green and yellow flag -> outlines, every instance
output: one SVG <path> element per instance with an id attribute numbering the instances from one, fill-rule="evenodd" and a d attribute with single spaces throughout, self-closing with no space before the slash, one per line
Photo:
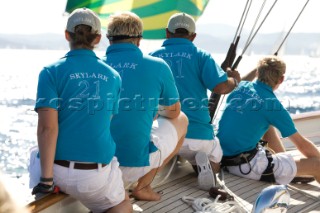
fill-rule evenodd
<path id="1" fill-rule="evenodd" d="M 84 7 L 89 8 L 96 12 L 100 16 L 102 23 L 102 28 L 106 29 L 108 16 L 113 13 L 119 11 L 130 11 L 135 13 L 142 19 L 144 26 L 143 38 L 147 39 L 165 39 L 165 29 L 167 25 L 167 21 L 172 14 L 179 12 L 184 12 L 189 14 L 193 16 L 196 20 L 200 17 L 204 10 L 209 0 L 68 0 L 66 7 L 66 12 L 71 13 L 74 9 Z"/>

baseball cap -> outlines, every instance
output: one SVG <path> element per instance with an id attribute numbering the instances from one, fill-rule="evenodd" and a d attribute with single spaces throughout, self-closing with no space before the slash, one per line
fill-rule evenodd
<path id="1" fill-rule="evenodd" d="M 175 33 L 175 30 L 179 28 L 182 28 L 188 30 L 189 33 L 195 33 L 196 28 L 195 23 L 195 21 L 193 17 L 185 13 L 177 13 L 173 15 L 169 19 L 167 28 L 171 33 Z"/>
<path id="2" fill-rule="evenodd" d="M 87 8 L 77 8 L 79 9 L 75 9 L 70 15 L 68 19 L 67 24 L 66 30 L 69 32 L 75 33 L 74 32 L 75 28 L 77 25 L 81 25 L 81 24 L 90 26 L 92 28 L 91 32 L 94 33 L 101 34 L 101 25 L 99 17 L 91 10 Z"/>

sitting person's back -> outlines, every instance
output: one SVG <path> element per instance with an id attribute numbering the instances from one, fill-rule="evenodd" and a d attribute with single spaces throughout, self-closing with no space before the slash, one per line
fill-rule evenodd
<path id="1" fill-rule="evenodd" d="M 63 192 L 78 200 L 92 212 L 132 212 L 132 206 L 124 188 L 118 161 L 114 155 L 116 147 L 110 132 L 111 117 L 118 112 L 118 103 L 121 85 L 121 79 L 118 73 L 96 56 L 93 50 L 95 46 L 99 44 L 101 37 L 101 26 L 99 17 L 91 10 L 86 8 L 80 8 L 73 11 L 68 18 L 65 33 L 65 37 L 68 42 L 70 50 L 63 58 L 43 68 L 39 75 L 37 95 L 35 110 L 38 114 L 38 129 L 37 133 L 41 170 L 41 176 L 38 184 L 32 189 L 32 194 L 45 193 Z"/>
<path id="2" fill-rule="evenodd" d="M 106 54 L 106 62 L 120 73 L 122 78 L 121 98 L 119 104 L 119 113 L 113 117 L 111 125 L 111 132 L 113 137 L 117 144 L 116 156 L 118 157 L 121 166 L 149 166 L 149 152 L 157 150 L 151 142 L 150 134 L 154 117 L 158 114 L 158 105 L 165 105 L 169 106 L 179 102 L 179 96 L 171 73 L 164 61 L 157 58 L 142 54 L 141 50 L 135 45 L 131 43 L 116 43 L 108 47 Z"/>
<path id="3" fill-rule="evenodd" d="M 150 53 L 152 55 L 164 59 L 171 68 L 180 95 L 182 111 L 187 115 L 189 122 L 187 134 L 183 144 L 179 152 L 179 156 L 187 160 L 193 167 L 198 174 L 198 167 L 203 167 L 198 177 L 200 188 L 207 190 L 214 185 L 214 177 L 212 169 L 218 171 L 222 153 L 219 141 L 215 136 L 209 113 L 208 105 L 209 101 L 208 96 L 208 90 L 218 94 L 226 94 L 230 92 L 237 86 L 237 82 L 241 80 L 238 71 L 226 72 L 215 62 L 210 53 L 197 47 L 193 42 L 196 37 L 196 24 L 194 19 L 191 15 L 184 13 L 177 13 L 172 15 L 168 21 L 166 32 L 167 39 L 163 42 L 162 47 Z"/>
<path id="4" fill-rule="evenodd" d="M 320 179 L 320 153 L 312 142 L 305 138 L 297 131 L 290 115 L 277 98 L 273 91 L 277 89 L 284 80 L 284 76 L 286 69 L 285 63 L 276 56 L 270 56 L 260 60 L 257 67 L 257 81 L 253 82 L 244 81 L 240 83 L 238 88 L 229 95 L 227 99 L 226 106 L 220 119 L 217 136 L 219 137 L 223 152 L 222 165 L 226 166 L 231 173 L 244 177 L 252 179 L 274 182 L 281 184 L 288 184 L 295 176 L 306 175 L 314 176 L 319 183 Z M 284 151 L 277 153 L 271 153 L 259 143 L 266 133 L 270 133 L 269 129 L 276 127 L 284 137 L 288 137 L 302 154 L 308 158 L 295 159 L 288 153 Z M 273 133 L 273 137 L 269 138 L 269 147 L 281 147 L 282 145 L 278 135 Z"/>
<path id="5" fill-rule="evenodd" d="M 142 21 L 136 14 L 127 12 L 111 15 L 108 27 L 108 38 L 111 45 L 107 48 L 105 62 L 118 71 L 122 79 L 122 86 L 119 107 L 119 113 L 113 117 L 111 125 L 111 133 L 116 143 L 116 155 L 120 163 L 124 181 L 128 183 L 139 181 L 131 194 L 136 198 L 142 200 L 158 200 L 161 198 L 159 194 L 153 191 L 150 185 L 160 167 L 166 164 L 178 151 L 182 143 L 186 130 L 188 122 L 186 117 L 180 110 L 179 95 L 170 69 L 166 63 L 161 59 L 143 54 L 139 47 L 140 42 L 142 35 Z"/>

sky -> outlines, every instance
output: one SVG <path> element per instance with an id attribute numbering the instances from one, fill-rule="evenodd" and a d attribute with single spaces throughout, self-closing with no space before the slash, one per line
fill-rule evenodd
<path id="1" fill-rule="evenodd" d="M 2 10 L 0 14 L 0 34 L 26 34 L 49 33 L 63 33 L 67 19 L 67 15 L 63 13 L 66 5 L 66 0 L 6 0 L 1 2 Z M 211 23 L 222 23 L 234 26 L 236 31 L 241 16 L 247 0 L 210 0 L 203 14 L 197 22 L 197 25 Z M 262 26 L 259 32 L 280 32 L 285 30 L 289 30 L 302 8 L 306 2 L 305 0 L 278 0 L 274 8 Z M 315 32 L 320 33 L 319 20 L 320 22 L 320 15 L 319 11 L 320 5 L 320 0 L 310 0 L 293 29 L 292 32 Z M 264 0 L 253 0 L 252 7 L 244 27 L 250 29 L 253 27 L 254 19 L 257 15 Z M 267 0 L 263 11 L 267 11 L 274 0 Z M 263 19 L 265 15 L 262 15 L 259 20 Z"/>
<path id="2" fill-rule="evenodd" d="M 260 19 L 258 19 L 258 25 L 264 19 L 265 15 L 273 3 L 277 1 L 272 10 L 261 27 L 259 32 L 263 32 L 268 33 L 285 31 L 290 29 L 307 1 L 305 0 L 267 0 L 261 14 Z M 199 18 L 198 23 L 222 23 L 237 27 L 246 4 L 248 0 L 211 0 L 208 4 L 204 14 Z M 294 26 L 291 32 L 315 32 L 320 33 L 319 20 L 320 22 L 320 15 L 319 11 L 320 5 L 320 0 L 309 0 L 305 8 Z M 256 18 L 263 4 L 264 0 L 252 0 L 252 4 L 244 27 L 250 29 L 253 27 Z"/>

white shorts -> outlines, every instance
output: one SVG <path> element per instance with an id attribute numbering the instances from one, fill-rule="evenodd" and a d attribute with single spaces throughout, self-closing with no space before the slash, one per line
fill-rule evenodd
<path id="1" fill-rule="evenodd" d="M 122 174 L 119 168 L 119 164 L 116 157 L 114 157 L 111 162 L 107 165 L 102 168 L 100 164 L 98 169 L 91 170 L 87 170 L 73 169 L 74 162 L 71 162 L 69 168 L 54 164 L 54 180 L 56 185 L 60 187 L 61 191 L 62 191 L 78 200 L 82 203 L 94 213 L 99 213 L 103 212 L 108 209 L 117 205 L 122 202 L 125 198 L 125 192 L 124 185 L 122 179 Z"/>
<path id="2" fill-rule="evenodd" d="M 281 184 L 289 184 L 296 175 L 297 171 L 297 167 L 292 155 L 288 153 L 277 153 L 272 155 L 274 166 L 273 170 L 276 183 Z M 259 145 L 259 149 L 256 155 L 250 162 L 251 167 L 251 171 L 249 174 L 245 175 L 241 173 L 239 166 L 229 166 L 227 167 L 230 173 L 243 177 L 256 180 L 260 180 L 261 176 L 267 167 L 268 163 L 268 160 L 266 156 L 265 148 Z M 241 167 L 242 172 L 247 173 L 250 169 L 248 164 L 242 164 Z"/>
<path id="3" fill-rule="evenodd" d="M 191 165 L 196 165 L 195 156 L 197 152 L 201 151 L 206 153 L 210 161 L 217 163 L 221 161 L 223 153 L 220 144 L 219 140 L 216 136 L 213 140 L 205 140 L 195 139 L 185 138 L 184 142 L 178 153 L 179 155 L 189 161 Z"/>
<path id="4" fill-rule="evenodd" d="M 41 171 L 40 160 L 38 155 L 39 149 L 38 151 L 38 146 L 35 146 L 30 149 L 30 155 L 28 167 L 29 177 L 29 188 L 31 189 L 33 188 L 39 183 L 41 175 Z"/>
<path id="5" fill-rule="evenodd" d="M 151 134 L 150 139 L 158 149 L 157 151 L 150 154 L 149 157 L 150 166 L 140 167 L 125 167 L 119 166 L 123 174 L 123 179 L 126 184 L 136 182 L 139 178 L 143 176 L 153 169 L 161 166 L 166 158 L 174 151 L 177 145 L 178 141 L 178 135 L 176 130 L 173 124 L 169 120 L 162 117 L 160 117 L 153 122 Z"/>
<path id="6" fill-rule="evenodd" d="M 122 202 L 125 198 L 125 191 L 122 179 L 122 174 L 116 157 L 114 157 L 110 163 L 104 167 L 94 170 L 83 170 L 73 169 L 74 162 L 70 164 L 70 168 L 68 168 L 54 164 L 54 183 L 64 192 L 77 199 L 93 212 L 102 212 Z M 38 157 L 38 146 L 31 148 L 30 158 L 28 167 L 29 171 L 29 187 L 32 188 L 38 184 L 41 176 L 41 169 L 40 160 Z"/>

